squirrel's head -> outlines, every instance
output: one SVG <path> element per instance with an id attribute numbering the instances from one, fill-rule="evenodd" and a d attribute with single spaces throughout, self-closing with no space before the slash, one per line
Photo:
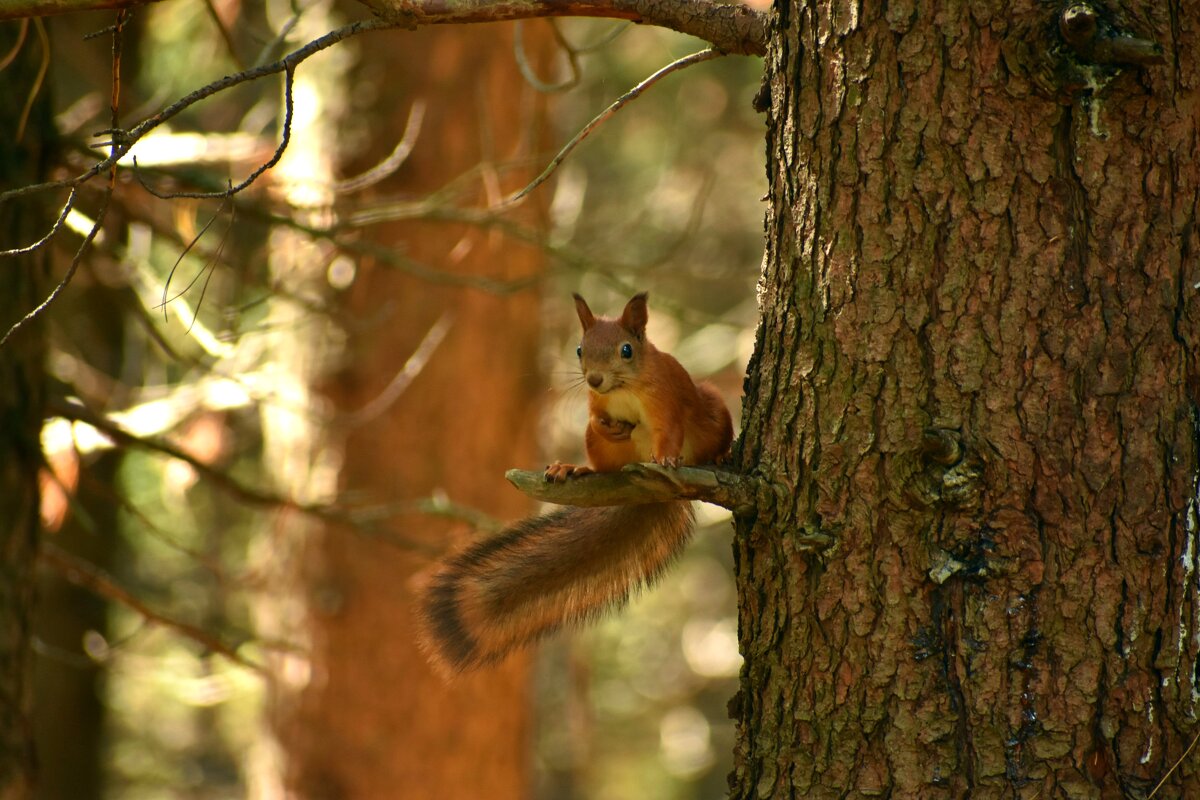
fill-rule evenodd
<path id="1" fill-rule="evenodd" d="M 630 299 L 618 319 L 595 317 L 584 299 L 578 294 L 574 295 L 576 309 L 581 323 L 583 335 L 577 351 L 583 375 L 591 390 L 603 394 L 619 387 L 637 375 L 646 345 L 645 330 L 648 318 L 646 293 L 642 292 Z"/>

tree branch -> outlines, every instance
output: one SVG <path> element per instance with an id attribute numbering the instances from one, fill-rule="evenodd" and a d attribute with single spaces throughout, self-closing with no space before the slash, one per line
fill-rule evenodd
<path id="1" fill-rule="evenodd" d="M 253 507 L 280 508 L 291 509 L 329 521 L 347 522 L 336 507 L 324 504 L 306 503 L 244 485 L 220 470 L 216 469 L 177 447 L 166 442 L 133 434 L 100 414 L 94 413 L 80 404 L 61 400 L 53 400 L 49 403 L 51 412 L 66 419 L 87 424 L 109 437 L 118 445 L 136 447 L 182 461 L 211 483 L 237 500 Z"/>
<path id="2" fill-rule="evenodd" d="M 594 17 L 629 20 L 636 23 L 654 25 L 694 36 L 708 42 L 723 53 L 762 56 L 765 52 L 767 37 L 767 18 L 765 14 L 738 3 L 718 3 L 711 0 L 361 0 L 380 17 L 412 26 L 423 25 L 486 22 L 546 17 Z"/>
<path id="3" fill-rule="evenodd" d="M 502 207 L 518 202 L 548 179 L 573 149 L 597 127 L 609 118 L 627 103 L 635 99 L 656 82 L 670 73 L 688 66 L 720 56 L 721 52 L 711 47 L 679 59 L 662 68 L 627 92 L 584 126 L 555 156 L 543 171 L 527 185 L 499 203 L 496 207 Z"/>
<path id="4" fill-rule="evenodd" d="M 694 36 L 710 43 L 723 53 L 762 56 L 765 52 L 767 33 L 766 14 L 737 3 L 718 3 L 711 0 L 361 0 L 379 17 L 406 27 L 437 24 L 455 24 L 569 16 L 619 19 L 662 27 Z M 97 9 L 134 7 L 156 0 L 0 0 L 0 20 Z"/>
<path id="5" fill-rule="evenodd" d="M 159 0 L 0 0 L 0 20 L 42 16 L 93 10 L 127 8 L 143 5 Z"/>
<path id="6" fill-rule="evenodd" d="M 227 643 L 217 636 L 200 627 L 169 616 L 152 608 L 120 585 L 105 572 L 49 542 L 42 542 L 39 554 L 41 562 L 54 569 L 70 583 L 93 592 L 98 595 L 128 607 L 150 622 L 167 627 L 203 646 L 209 651 L 217 653 L 238 664 L 261 674 L 267 674 L 262 665 L 238 653 L 238 645 Z"/>
<path id="7" fill-rule="evenodd" d="M 598 473 L 571 479 L 563 483 L 552 483 L 545 480 L 542 472 L 510 470 L 504 475 L 517 489 L 540 501 L 563 505 L 588 506 L 628 505 L 676 500 L 700 500 L 722 506 L 737 514 L 748 513 L 758 506 L 757 495 L 761 482 L 751 477 L 706 467 L 685 467 L 670 469 L 655 464 L 642 463 L 628 465 L 619 472 Z"/>

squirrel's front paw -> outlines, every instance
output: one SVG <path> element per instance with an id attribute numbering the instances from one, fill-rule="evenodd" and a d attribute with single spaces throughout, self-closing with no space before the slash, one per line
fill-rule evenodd
<path id="1" fill-rule="evenodd" d="M 565 482 L 568 478 L 577 477 L 594 472 L 590 467 L 578 465 L 566 464 L 556 461 L 555 463 L 546 467 L 544 474 L 544 481 L 558 483 Z"/>
<path id="2" fill-rule="evenodd" d="M 671 456 L 663 457 L 655 456 L 653 459 L 653 463 L 669 468 L 674 469 L 680 467 L 682 464 L 682 460 L 681 456 Z"/>
<path id="3" fill-rule="evenodd" d="M 597 414 L 592 419 L 592 426 L 596 433 L 605 438 L 615 442 L 630 440 L 635 424 L 627 421 L 613 419 L 605 414 Z"/>

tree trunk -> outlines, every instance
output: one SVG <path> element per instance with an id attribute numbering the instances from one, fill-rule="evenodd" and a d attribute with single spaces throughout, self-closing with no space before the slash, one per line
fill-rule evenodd
<path id="1" fill-rule="evenodd" d="M 42 569 L 37 586 L 38 600 L 33 630 L 40 647 L 35 656 L 34 682 L 34 716 L 39 772 L 36 796 L 45 800 L 98 800 L 106 795 L 103 741 L 107 706 L 105 702 L 106 666 L 89 658 L 83 646 L 89 631 L 107 635 L 108 604 L 94 593 L 70 583 L 60 573 Z M 72 503 L 86 512 L 88 525 L 73 513 L 58 530 L 43 533 L 54 545 L 92 565 L 109 571 L 118 545 L 119 514 L 117 505 L 97 488 L 114 484 L 120 456 L 106 453 L 102 461 L 86 466 L 90 479 L 79 484 Z M 91 313 L 81 312 L 75 319 L 82 322 L 108 321 L 99 309 L 107 309 L 116 318 L 117 303 L 92 306 Z M 113 345 L 111 338 L 73 339 L 82 343 L 99 341 Z M 104 297 L 104 292 L 89 292 L 90 298 Z M 120 343 L 116 343 L 111 352 L 120 352 Z"/>
<path id="2" fill-rule="evenodd" d="M 443 490 L 450 500 L 508 519 L 530 512 L 527 504 L 501 480 L 504 469 L 536 460 L 536 404 L 544 384 L 538 379 L 539 297 L 531 288 L 508 297 L 453 283 L 480 280 L 502 282 L 537 278 L 543 265 L 541 253 L 479 228 L 411 222 L 387 224 L 367 233 L 375 243 L 446 273 L 451 286 L 415 277 L 385 263 L 363 260 L 343 305 L 349 329 L 347 365 L 328 386 L 340 418 L 350 420 L 339 485 L 350 496 L 397 504 L 408 509 L 381 525 L 378 537 L 347 529 L 325 528 L 309 540 L 303 565 L 313 641 L 313 680 L 299 696 L 282 729 L 294 791 L 303 797 L 390 798 L 472 797 L 517 798 L 528 794 L 531 743 L 528 657 L 520 656 L 449 683 L 431 672 L 415 641 L 410 580 L 435 554 L 464 540 L 471 528 L 416 511 L 415 503 Z M 509 27 L 388 33 L 364 41 L 364 68 L 384 72 L 369 124 L 378 141 L 346 167 L 352 174 L 381 162 L 402 135 L 413 101 L 424 100 L 427 109 L 413 153 L 385 189 L 420 198 L 482 165 L 485 180 L 499 177 L 498 190 L 510 193 L 533 176 L 527 164 L 514 171 L 494 171 L 499 162 L 532 156 L 538 144 L 542 103 L 516 70 Z M 449 323 L 448 333 L 410 385 L 395 400 L 365 416 L 439 319 Z M 487 204 L 482 191 L 467 203 Z"/>
<path id="3" fill-rule="evenodd" d="M 30 629 L 34 591 L 34 560 L 39 524 L 40 435 L 45 395 L 43 364 L 45 344 L 42 324 L 27 326 L 0 348 L 0 800 L 17 800 L 30 796 L 33 777 L 33 734 L 30 713 Z M 26 39 L 0 79 L 0 187 L 13 187 L 44 180 L 53 134 L 47 88 L 36 79 L 42 53 L 30 25 Z M 46 269 L 46 250 L 0 261 L 0 335 L 44 298 Z M 30 245 L 44 234 L 53 220 L 42 201 L 0 203 L 0 250 Z M 0 53 L 9 54 L 20 39 L 20 24 L 0 24 Z"/>
<path id="4" fill-rule="evenodd" d="M 1197 137 L 1200 31 L 1198 4 L 1132 2 L 1105 25 L 1164 45 L 1167 65 L 1097 67 L 1064 46 L 1055 4 L 990 2 L 963 4 L 779 3 L 766 68 L 769 93 L 767 256 L 760 285 L 762 319 L 747 382 L 741 466 L 775 483 L 774 504 L 739 522 L 736 543 L 743 669 L 741 692 L 732 707 L 739 726 L 733 797 L 1147 797 L 1169 772 L 1160 797 L 1200 797 L 1200 758 L 1193 756 L 1171 769 L 1195 738 L 1200 686 L 1200 540 L 1200 269 L 1195 215 L 1200 192 Z"/>

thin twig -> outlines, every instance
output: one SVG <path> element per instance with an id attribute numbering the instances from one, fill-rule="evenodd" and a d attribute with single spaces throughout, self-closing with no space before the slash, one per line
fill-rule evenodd
<path id="1" fill-rule="evenodd" d="M 218 30 L 230 57 L 238 68 L 244 70 L 246 66 L 242 59 L 239 57 L 231 32 L 220 17 L 212 0 L 204 0 L 204 5 L 209 16 Z"/>
<path id="2" fill-rule="evenodd" d="M 228 197 L 220 208 L 205 224 L 198 233 L 190 239 L 179 255 L 169 271 L 163 286 L 161 303 L 155 308 L 162 308 L 164 321 L 168 321 L 167 312 L 167 305 L 187 293 L 199 278 L 200 275 L 207 271 L 207 263 L 204 269 L 191 279 L 185 287 L 172 297 L 168 297 L 170 285 L 179 266 L 183 260 L 218 218 L 225 204 L 229 202 Z M 198 316 L 198 307 L 195 312 Z"/>
<path id="3" fill-rule="evenodd" d="M 508 296 L 530 288 L 540 282 L 541 278 L 535 275 L 507 280 L 494 279 L 486 276 L 456 273 L 435 268 L 402 255 L 395 248 L 364 240 L 339 240 L 329 233 L 317 231 L 315 235 L 334 243 L 341 251 L 353 254 L 371 256 L 386 266 L 399 269 L 408 274 L 430 283 L 473 288 L 499 296 Z"/>
<path id="4" fill-rule="evenodd" d="M 446 311 L 429 330 L 398 372 L 384 389 L 375 397 L 359 409 L 346 415 L 341 421 L 344 426 L 352 428 L 360 426 L 374 419 L 387 410 L 403 393 L 415 378 L 419 375 L 449 331 L 453 322 L 453 315 Z"/>
<path id="5" fill-rule="evenodd" d="M 280 49 L 299 22 L 303 9 L 297 8 L 297 4 L 292 4 L 293 15 L 281 25 L 274 38 L 263 47 L 255 61 L 253 67 L 262 67 L 270 56 Z"/>
<path id="6" fill-rule="evenodd" d="M 230 218 L 216 249 L 206 264 L 206 277 L 201 289 L 193 314 L 192 320 L 184 334 L 190 335 L 198 320 L 198 316 L 212 278 L 215 274 L 230 233 L 236 220 L 236 207 L 230 202 Z"/>
<path id="7" fill-rule="evenodd" d="M 0 193 L 0 202 L 40 191 L 78 186 L 111 167 L 127 154 L 135 142 L 154 129 L 201 101 L 236 85 L 278 73 L 293 70 L 306 59 L 348 38 L 367 32 L 397 27 L 398 23 L 391 23 L 380 20 L 364 20 L 341 27 L 311 41 L 279 60 L 221 78 L 188 94 L 117 137 L 119 141 L 110 156 L 96 163 L 86 171 L 72 178 L 29 185 Z"/>
<path id="8" fill-rule="evenodd" d="M 0 251 L 0 258 L 27 255 L 36 251 L 48 243 L 63 225 L 73 207 L 77 194 L 77 189 L 72 187 L 66 201 L 63 206 L 57 219 L 50 229 L 42 238 L 30 245 L 23 247 Z"/>
<path id="9" fill-rule="evenodd" d="M 290 143 L 291 130 L 294 106 L 293 102 L 294 66 L 284 69 L 285 81 L 284 93 L 285 107 L 284 122 L 280 142 L 270 159 L 258 168 L 240 183 L 227 189 L 215 192 L 159 192 L 143 180 L 138 169 L 136 156 L 132 157 L 135 175 L 143 188 L 159 199 L 176 199 L 180 198 L 201 199 L 227 198 L 239 193 L 248 187 L 264 173 L 278 163 Z"/>
<path id="10" fill-rule="evenodd" d="M 623 34 L 635 27 L 633 23 L 617 23 L 604 33 L 599 36 L 592 42 L 582 45 L 572 45 L 571 49 L 578 55 L 584 55 L 597 51 L 610 44 Z M 557 22 L 552 20 L 554 27 L 558 29 Z"/>
<path id="11" fill-rule="evenodd" d="M 110 154 L 112 161 L 108 183 L 102 196 L 100 207 L 93 225 L 75 254 L 65 274 L 46 299 L 11 326 L 0 340 L 1 349 L 11 337 L 42 314 L 62 293 L 73 279 L 84 256 L 101 229 L 115 189 L 116 175 L 116 162 Z M 120 71 L 124 25 L 129 15 L 125 9 L 117 13 L 117 21 L 113 28 L 111 93 L 110 98 L 111 124 L 114 129 L 119 127 Z M 112 149 L 114 156 L 118 145 L 113 141 Z"/>
<path id="12" fill-rule="evenodd" d="M 540 280 L 535 276 L 505 280 L 501 280 L 479 275 L 461 274 L 439 269 L 405 256 L 395 248 L 369 241 L 348 239 L 338 235 L 348 228 L 355 228 L 358 223 L 352 223 L 333 228 L 325 228 L 303 223 L 291 217 L 243 205 L 243 211 L 258 220 L 286 227 L 332 244 L 341 252 L 358 256 L 371 256 L 386 266 L 399 269 L 422 280 L 437 284 L 472 288 L 500 296 L 507 296 L 528 289 Z"/>
<path id="13" fill-rule="evenodd" d="M 178 541 L 161 528 L 144 512 L 129 499 L 114 489 L 110 481 L 102 480 L 94 475 L 87 466 L 80 466 L 80 484 L 86 483 L 88 487 L 140 522 L 147 533 L 165 546 L 197 562 L 222 585 L 228 582 L 223 569 L 216 561 L 200 551 L 195 550 Z"/>
<path id="14" fill-rule="evenodd" d="M 390 155 L 375 166 L 356 176 L 334 183 L 333 188 L 334 193 L 348 193 L 358 191 L 373 185 L 391 175 L 407 160 L 413 149 L 419 136 L 425 111 L 425 101 L 421 97 L 413 101 L 402 137 Z"/>
<path id="15" fill-rule="evenodd" d="M 555 93 L 568 90 L 578 85 L 581 75 L 577 52 L 564 37 L 555 20 L 550 20 L 553 37 L 566 58 L 569 71 L 568 77 L 555 83 L 544 82 L 537 76 L 533 67 L 529 62 L 524 42 L 523 32 L 524 28 L 522 20 L 516 20 L 513 29 L 513 41 L 514 55 L 518 68 L 526 82 L 537 91 L 543 93 Z"/>
<path id="16" fill-rule="evenodd" d="M 37 32 L 42 52 L 42 58 L 37 73 L 18 122 L 15 135 L 15 141 L 20 142 L 23 137 L 24 131 L 35 100 L 40 91 L 45 79 L 50 63 L 50 44 L 43 20 L 39 17 L 34 19 L 34 27 Z"/>
<path id="17" fill-rule="evenodd" d="M 532 182 L 500 203 L 499 207 L 506 207 L 517 203 L 549 178 L 562 162 L 584 138 L 629 102 L 637 98 L 647 89 L 669 74 L 697 63 L 720 57 L 725 54 L 711 48 L 707 48 L 679 59 L 660 69 L 623 95 L 588 123 L 563 147 L 542 172 Z"/>
<path id="18" fill-rule="evenodd" d="M 1197 733 L 1188 747 L 1175 763 L 1171 767 L 1158 783 L 1147 797 L 1146 800 L 1151 800 L 1174 772 L 1187 757 L 1195 747 L 1200 738 L 1200 733 Z"/>
<path id="19" fill-rule="evenodd" d="M 19 22 L 19 28 L 16 41 L 12 47 L 4 56 L 0 57 L 0 71 L 6 69 L 15 59 L 20 52 L 26 38 L 28 31 L 29 21 L 29 17 L 23 17 Z"/>
<path id="20" fill-rule="evenodd" d="M 176 619 L 152 608 L 116 582 L 112 577 L 97 567 L 73 555 L 50 542 L 43 540 L 38 555 L 42 563 L 58 572 L 70 583 L 89 590 L 100 596 L 126 606 L 150 622 L 172 629 L 210 651 L 217 653 L 238 664 L 263 675 L 268 673 L 264 666 L 238 653 L 237 649 L 201 627 Z"/>
<path id="21" fill-rule="evenodd" d="M 472 506 L 453 502 L 443 494 L 436 494 L 429 497 L 416 500 L 411 504 L 411 508 L 421 513 L 467 523 L 476 530 L 485 533 L 495 533 L 500 531 L 505 525 L 495 517 Z"/>
<path id="22" fill-rule="evenodd" d="M 83 35 L 81 40 L 88 41 L 105 36 L 113 32 L 117 26 L 111 25 L 100 29 L 92 31 Z"/>
<path id="23" fill-rule="evenodd" d="M 184 462 L 204 478 L 240 501 L 252 506 L 293 509 L 322 518 L 337 521 L 344 521 L 331 506 L 307 504 L 246 486 L 171 444 L 131 433 L 101 415 L 93 413 L 78 403 L 70 403 L 63 401 L 51 401 L 49 411 L 54 415 L 90 425 L 117 443 L 152 451 Z"/>
<path id="24" fill-rule="evenodd" d="M 286 112 L 282 140 L 273 157 L 238 186 L 220 192 L 204 194 L 178 193 L 159 197 L 227 197 L 246 187 L 279 160 L 289 141 L 292 112 L 292 86 L 295 67 L 305 59 L 349 37 L 369 31 L 395 27 L 395 23 L 372 20 L 357 22 L 337 29 L 299 48 L 278 61 L 225 77 L 191 93 L 127 131 L 120 129 L 117 105 L 120 94 L 120 78 L 119 74 L 122 31 L 128 11 L 118 11 L 117 22 L 113 27 L 113 76 L 111 136 L 109 156 L 73 178 L 30 185 L 0 193 L 0 203 L 32 193 L 58 188 L 76 188 L 107 169 L 110 176 L 95 222 L 76 253 L 64 276 L 45 300 L 10 327 L 0 340 L 0 348 L 15 334 L 43 313 L 62 293 L 73 278 L 85 254 L 102 227 L 115 186 L 117 164 L 137 141 L 147 133 L 201 100 L 235 85 L 279 72 L 285 72 L 285 90 Z M 61 223 L 51 231 L 61 229 Z"/>

